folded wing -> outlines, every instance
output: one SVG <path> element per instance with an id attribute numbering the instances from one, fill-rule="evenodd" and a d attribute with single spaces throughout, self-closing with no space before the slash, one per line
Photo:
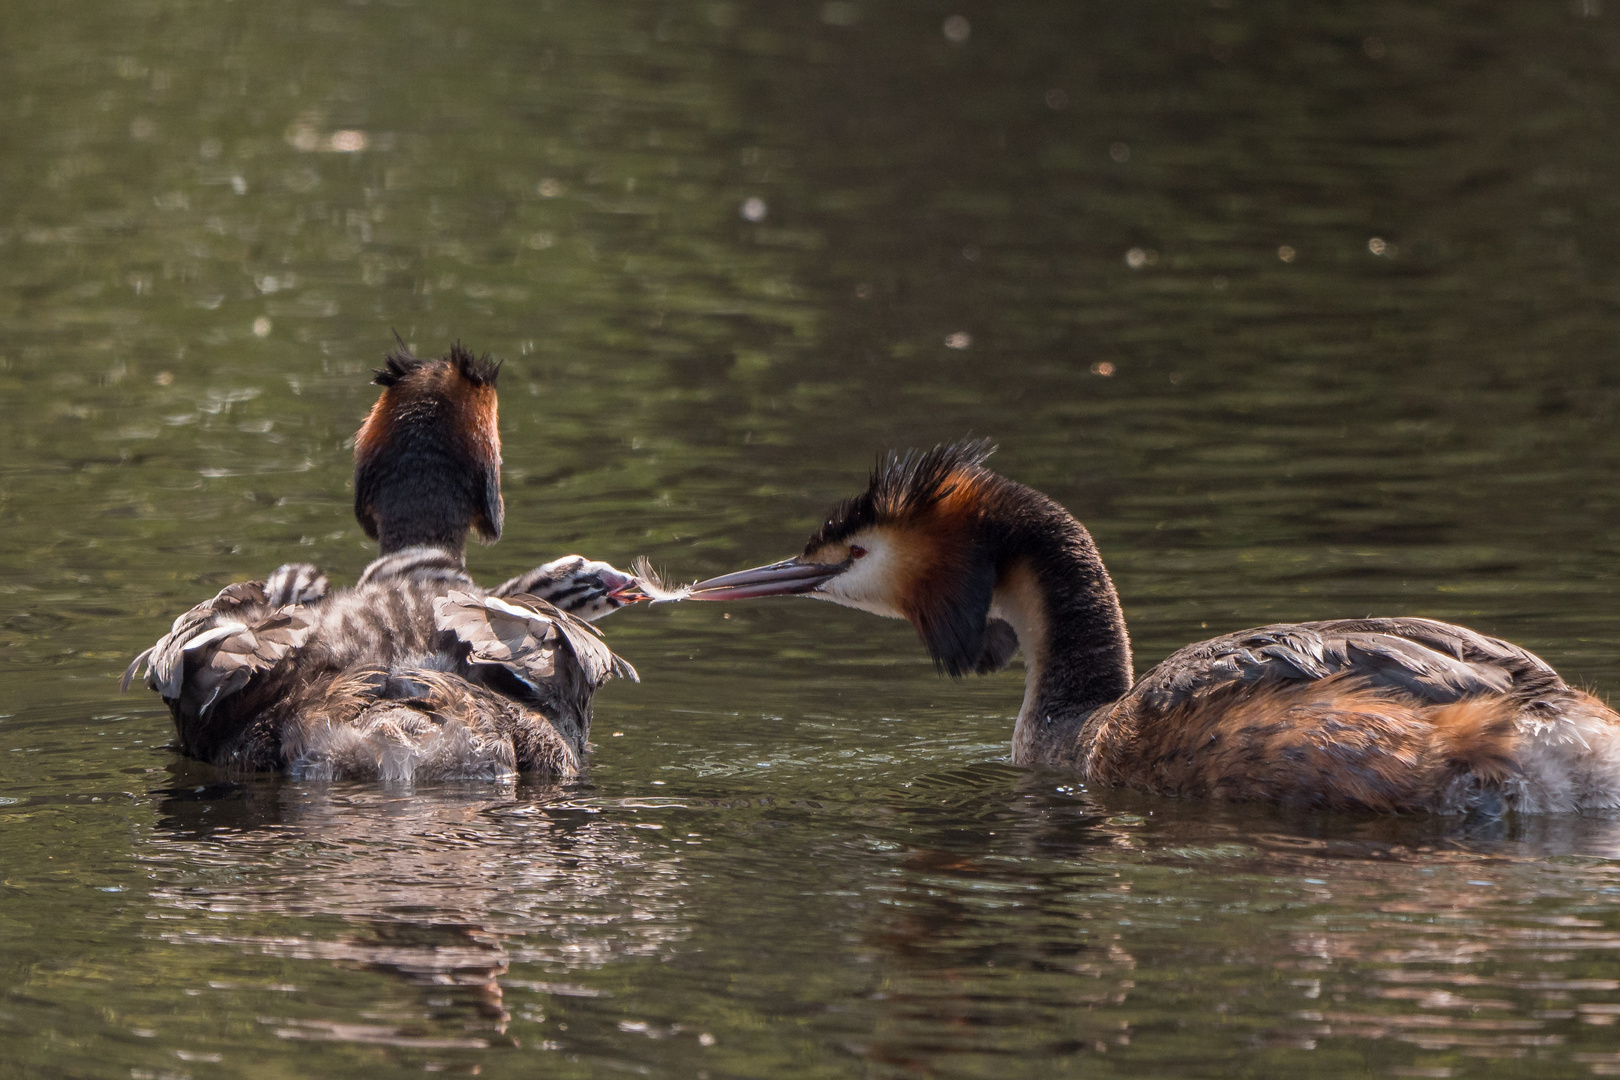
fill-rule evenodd
<path id="1" fill-rule="evenodd" d="M 1154 710 L 1167 711 L 1190 699 L 1228 686 L 1320 680 L 1336 676 L 1349 677 L 1370 688 L 1403 692 L 1422 702 L 1439 705 L 1487 694 L 1504 694 L 1525 700 L 1568 689 L 1554 670 L 1534 654 L 1510 643 L 1452 625 L 1418 618 L 1337 621 L 1269 626 L 1212 639 L 1178 651 L 1140 679 L 1132 695 Z"/>
<path id="2" fill-rule="evenodd" d="M 537 694 L 543 685 L 558 677 L 559 652 L 572 660 L 594 691 L 615 674 L 639 681 L 635 668 L 612 652 L 594 628 L 542 599 L 525 593 L 511 596 L 478 596 L 454 590 L 434 600 L 436 626 L 469 646 L 469 664 L 498 666 Z"/>
<path id="3" fill-rule="evenodd" d="M 180 715 L 205 721 L 221 701 L 245 688 L 257 675 L 275 665 L 304 642 L 310 631 L 310 621 L 297 605 L 275 606 L 269 602 L 263 582 L 232 583 L 211 599 L 190 609 L 175 620 L 169 633 L 135 658 L 123 675 L 121 686 L 126 690 L 144 663 L 147 684 L 178 710 Z"/>

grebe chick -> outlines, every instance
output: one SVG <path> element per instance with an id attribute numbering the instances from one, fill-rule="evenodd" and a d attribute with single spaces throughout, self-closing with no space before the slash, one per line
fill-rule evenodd
<path id="1" fill-rule="evenodd" d="M 170 707 L 182 753 L 240 771 L 282 767 L 302 777 L 414 780 L 500 777 L 522 770 L 564 776 L 577 774 L 587 744 L 593 694 L 613 673 L 635 678 L 633 668 L 613 654 L 588 622 L 647 597 L 635 576 L 575 555 L 555 560 L 488 591 L 475 584 L 465 570 L 464 543 L 469 527 L 489 542 L 499 538 L 503 521 L 496 387 L 499 366 L 457 347 L 440 360 L 418 359 L 402 347 L 390 354 L 374 380 L 384 388 L 356 437 L 355 508 L 357 519 L 382 550 L 352 588 L 330 591 L 325 576 L 309 564 L 287 564 L 261 582 L 236 583 L 177 618 L 170 632 L 129 665 L 124 687 L 145 663 L 148 683 Z"/>
<path id="2" fill-rule="evenodd" d="M 1542 660 L 1516 645 L 1422 617 L 1270 625 L 1183 647 L 1133 683 L 1130 643 L 1114 586 L 1085 527 L 1050 498 L 984 468 L 988 442 L 965 443 L 890 456 L 874 473 L 866 491 L 836 507 L 796 558 L 698 582 L 690 598 L 718 601 L 797 593 L 912 622 L 938 666 L 952 676 L 1000 669 L 1018 649 L 1026 658 L 1026 694 L 1013 731 L 1012 761 L 1073 769 L 1091 782 L 1171 795 L 1267 801 L 1292 807 L 1452 813 L 1559 812 L 1620 806 L 1620 716 L 1591 695 L 1571 688 Z"/>

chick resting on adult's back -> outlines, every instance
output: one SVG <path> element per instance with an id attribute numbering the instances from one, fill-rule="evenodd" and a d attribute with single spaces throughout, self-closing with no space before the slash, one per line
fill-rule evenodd
<path id="1" fill-rule="evenodd" d="M 839 505 L 797 558 L 697 583 L 690 598 L 722 601 L 796 592 L 914 623 L 935 661 L 950 675 L 996 670 L 1021 649 L 1026 661 L 1026 693 L 1013 733 L 1013 761 L 1076 769 L 1090 780 L 1167 794 L 1262 800 L 1295 806 L 1392 811 L 1567 811 L 1620 805 L 1620 716 L 1592 696 L 1570 688 L 1546 663 L 1516 645 L 1421 617 L 1272 625 L 1184 647 L 1133 683 L 1129 639 L 1116 592 L 1087 529 L 1052 499 L 984 468 L 989 443 L 971 442 L 889 457 L 862 494 Z"/>
<path id="2" fill-rule="evenodd" d="M 141 665 L 172 711 L 183 753 L 237 769 L 287 768 L 300 775 L 404 780 L 502 776 L 517 771 L 576 774 L 587 742 L 593 692 L 614 672 L 635 676 L 585 622 L 644 597 L 637 578 L 573 555 L 520 575 L 492 591 L 479 588 L 464 570 L 464 542 L 469 527 L 491 542 L 500 537 L 503 515 L 495 385 L 499 367 L 457 346 L 444 359 L 424 360 L 397 349 L 375 376 L 383 390 L 356 438 L 355 513 L 368 535 L 380 540 L 381 552 L 352 588 L 329 592 L 325 576 L 307 564 L 284 565 L 264 582 L 237 583 L 177 619 L 170 633 L 136 659 L 125 675 L 125 686 Z"/>

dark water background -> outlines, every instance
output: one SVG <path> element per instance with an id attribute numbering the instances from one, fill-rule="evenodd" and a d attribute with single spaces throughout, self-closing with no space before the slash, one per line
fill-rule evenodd
<path id="1" fill-rule="evenodd" d="M 856 488 L 878 449 L 988 433 L 1002 471 L 1052 493 L 1090 524 L 1120 585 L 1142 669 L 1189 639 L 1284 618 L 1422 613 L 1523 641 L 1583 686 L 1620 689 L 1616 587 L 1620 292 L 1620 13 L 1602 0 L 1420 3 L 1210 2 L 374 3 L 11 0 L 0 18 L 0 1075 L 149 1078 L 470 1073 L 508 1077 L 1592 1076 L 1620 1072 L 1620 820 L 1539 820 L 1470 831 L 1451 821 L 1318 817 L 1131 797 L 1005 764 L 1020 672 L 955 685 L 936 678 L 907 627 L 801 601 L 636 610 L 605 625 L 645 681 L 603 691 L 587 780 L 416 791 L 227 779 L 166 750 L 171 725 L 154 696 L 116 693 L 116 674 L 180 610 L 225 584 L 303 557 L 350 581 L 370 552 L 348 509 L 348 449 L 392 328 L 424 352 L 458 339 L 502 358 L 508 536 L 469 558 L 485 583 L 571 550 L 623 564 L 642 553 L 687 579 L 792 553 L 828 503 Z"/>

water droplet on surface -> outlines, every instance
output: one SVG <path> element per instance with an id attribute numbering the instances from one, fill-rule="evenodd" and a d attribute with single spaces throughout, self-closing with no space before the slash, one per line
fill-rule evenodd
<path id="1" fill-rule="evenodd" d="M 942 31 L 947 40 L 954 44 L 963 44 L 969 39 L 971 32 L 971 25 L 965 17 L 958 15 L 952 15 L 944 20 Z"/>
<path id="2" fill-rule="evenodd" d="M 264 316 L 260 316 L 253 321 L 252 328 L 253 335 L 259 338 L 267 337 L 271 332 L 273 324 L 269 318 Z"/>
<path id="3" fill-rule="evenodd" d="M 958 331 L 947 336 L 944 343 L 947 348 L 958 350 L 968 349 L 972 343 L 972 339 L 970 333 Z"/>
<path id="4" fill-rule="evenodd" d="M 558 180 L 551 178 L 544 178 L 537 186 L 537 193 L 544 198 L 552 198 L 563 194 L 563 186 Z"/>
<path id="5" fill-rule="evenodd" d="M 757 197 L 750 197 L 743 202 L 740 211 L 742 217 L 749 222 L 757 223 L 763 221 L 767 217 L 768 207 L 764 200 Z"/>
<path id="6" fill-rule="evenodd" d="M 1373 237 L 1369 239 L 1367 246 L 1370 253 L 1380 256 L 1385 254 L 1388 248 L 1386 241 L 1380 237 Z"/>
<path id="7" fill-rule="evenodd" d="M 1129 146 L 1122 142 L 1113 142 L 1109 149 L 1109 155 L 1116 163 L 1125 163 L 1129 161 L 1131 153 Z"/>
<path id="8" fill-rule="evenodd" d="M 1092 373 L 1103 377 L 1110 377 L 1114 375 L 1117 369 L 1113 363 L 1105 361 L 1101 361 L 1092 364 L 1090 368 Z"/>
<path id="9" fill-rule="evenodd" d="M 1125 262 L 1130 269 L 1140 269 L 1144 267 L 1156 265 L 1159 260 L 1159 255 L 1155 250 L 1138 247 L 1132 247 L 1125 255 Z"/>
<path id="10" fill-rule="evenodd" d="M 1295 259 L 1297 254 L 1296 249 L 1289 245 L 1284 244 L 1278 247 L 1277 252 L 1278 258 L 1285 263 L 1291 263 Z"/>

